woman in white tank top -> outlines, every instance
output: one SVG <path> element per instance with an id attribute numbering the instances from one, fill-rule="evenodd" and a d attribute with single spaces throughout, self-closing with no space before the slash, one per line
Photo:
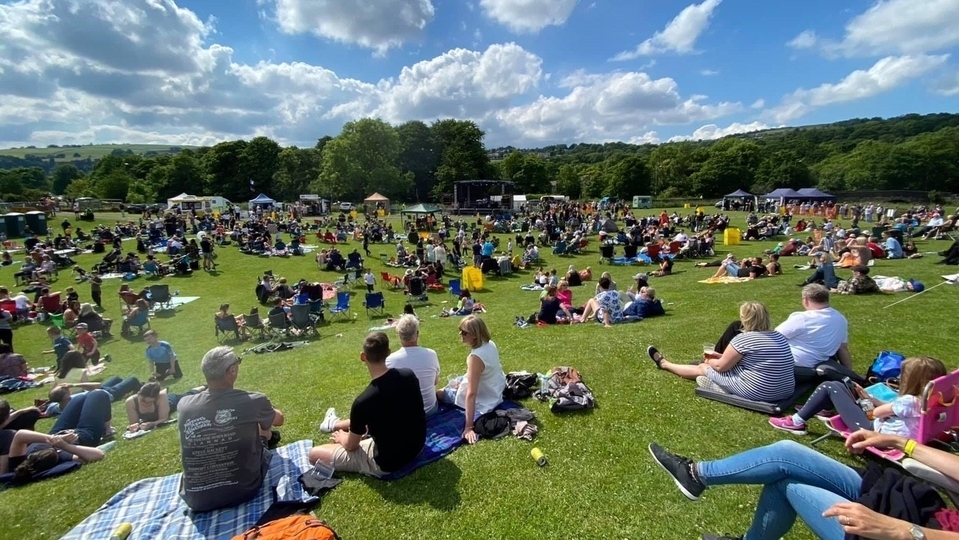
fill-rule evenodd
<path id="1" fill-rule="evenodd" d="M 501 365 L 497 347 L 491 340 L 489 331 L 484 321 L 475 315 L 468 315 L 461 322 L 459 329 L 462 341 L 472 348 L 467 358 L 467 373 L 457 388 L 455 396 L 455 404 L 466 411 L 466 420 L 462 437 L 472 444 L 478 440 L 478 436 L 473 429 L 473 423 L 476 418 L 492 410 L 501 403 L 506 383 L 506 377 Z"/>

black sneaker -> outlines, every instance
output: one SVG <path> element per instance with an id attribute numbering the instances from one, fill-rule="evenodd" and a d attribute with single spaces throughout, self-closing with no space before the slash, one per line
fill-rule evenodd
<path id="1" fill-rule="evenodd" d="M 663 369 L 661 364 L 664 358 L 654 346 L 649 346 L 647 349 L 647 353 L 652 360 L 655 364 L 658 369 Z"/>
<path id="2" fill-rule="evenodd" d="M 698 500 L 706 486 L 696 478 L 694 471 L 694 463 L 685 457 L 673 454 L 666 451 L 656 443 L 651 443 L 648 448 L 653 458 L 665 471 L 671 475 L 680 491 L 691 500 Z"/>
<path id="3" fill-rule="evenodd" d="M 732 536 L 724 535 L 720 536 L 712 533 L 705 533 L 701 538 L 704 540 L 743 540 L 743 536 Z"/>

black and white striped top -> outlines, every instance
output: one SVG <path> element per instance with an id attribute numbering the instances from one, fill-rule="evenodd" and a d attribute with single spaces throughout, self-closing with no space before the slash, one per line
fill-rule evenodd
<path id="1" fill-rule="evenodd" d="M 744 357 L 730 370 L 722 373 L 709 369 L 708 378 L 731 393 L 753 400 L 772 402 L 780 401 L 792 395 L 795 389 L 794 361 L 792 353 L 786 338 L 777 331 L 761 332 L 753 332 L 738 334 L 729 344 Z"/>

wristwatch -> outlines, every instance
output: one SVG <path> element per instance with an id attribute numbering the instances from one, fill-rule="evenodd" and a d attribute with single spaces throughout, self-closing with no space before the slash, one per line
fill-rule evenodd
<path id="1" fill-rule="evenodd" d="M 926 536 L 919 526 L 915 525 L 911 525 L 910 532 L 912 540 L 926 540 Z"/>

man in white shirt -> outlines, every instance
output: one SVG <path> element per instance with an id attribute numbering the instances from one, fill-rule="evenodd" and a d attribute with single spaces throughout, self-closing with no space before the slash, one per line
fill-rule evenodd
<path id="1" fill-rule="evenodd" d="M 829 291 L 825 286 L 817 284 L 805 285 L 802 291 L 802 303 L 805 310 L 792 313 L 787 319 L 776 328 L 788 341 L 797 367 L 814 368 L 835 356 L 844 367 L 852 369 L 851 358 L 848 348 L 848 323 L 845 317 L 829 305 Z"/>
<path id="2" fill-rule="evenodd" d="M 386 357 L 386 368 L 406 368 L 412 370 L 419 381 L 422 394 L 424 409 L 428 418 L 437 412 L 436 388 L 439 382 L 440 368 L 437 353 L 432 349 L 419 346 L 419 321 L 415 315 L 405 314 L 397 322 L 395 328 L 402 347 Z"/>

